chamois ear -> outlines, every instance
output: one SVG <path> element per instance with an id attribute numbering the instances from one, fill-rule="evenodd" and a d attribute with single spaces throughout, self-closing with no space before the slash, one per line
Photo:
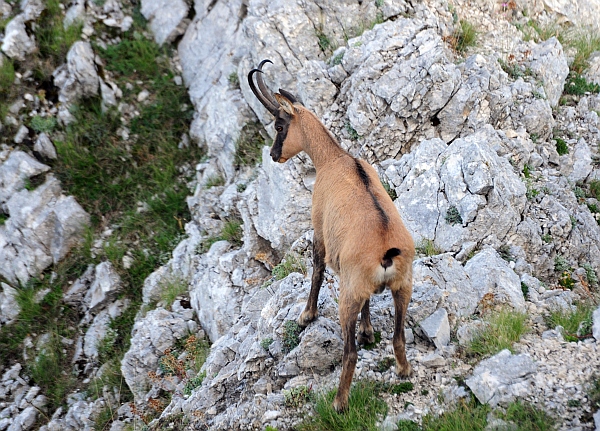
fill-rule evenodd
<path id="1" fill-rule="evenodd" d="M 276 99 L 279 104 L 284 110 L 284 111 L 290 115 L 295 115 L 295 108 L 293 107 L 293 103 L 284 96 L 278 93 L 275 93 L 274 95 Z"/>

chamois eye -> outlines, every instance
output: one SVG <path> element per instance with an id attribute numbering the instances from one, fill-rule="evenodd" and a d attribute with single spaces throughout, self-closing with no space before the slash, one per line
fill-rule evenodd
<path id="1" fill-rule="evenodd" d="M 280 132 L 284 129 L 280 126 L 277 126 L 276 129 L 277 132 Z"/>

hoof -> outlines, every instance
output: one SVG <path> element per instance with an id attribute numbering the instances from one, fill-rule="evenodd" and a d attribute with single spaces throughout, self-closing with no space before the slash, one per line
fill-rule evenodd
<path id="1" fill-rule="evenodd" d="M 403 366 L 398 363 L 396 365 L 397 375 L 400 377 L 405 377 L 403 378 L 409 377 L 412 373 L 412 368 L 411 366 L 408 362 Z"/>
<path id="2" fill-rule="evenodd" d="M 304 310 L 300 316 L 297 321 L 298 325 L 304 328 L 304 327 L 308 326 L 308 324 L 316 319 L 317 315 L 317 313 L 311 313 L 306 310 Z"/>
<path id="3" fill-rule="evenodd" d="M 342 413 L 347 410 L 348 406 L 348 402 L 347 400 L 344 402 L 340 400 L 336 397 L 334 400 L 333 404 L 333 408 L 339 413 Z"/>
<path id="4" fill-rule="evenodd" d="M 357 342 L 362 345 L 371 344 L 375 343 L 375 338 L 374 333 L 372 330 L 369 332 L 366 331 L 364 332 L 359 331 L 357 338 Z"/>

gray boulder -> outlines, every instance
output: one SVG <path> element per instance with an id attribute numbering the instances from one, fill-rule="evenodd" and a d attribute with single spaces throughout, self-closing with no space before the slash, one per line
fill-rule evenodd
<path id="1" fill-rule="evenodd" d="M 447 312 L 444 308 L 440 308 L 427 318 L 420 322 L 420 326 L 423 332 L 435 345 L 440 350 L 450 342 L 450 329 Z"/>
<path id="2" fill-rule="evenodd" d="M 122 288 L 121 280 L 118 274 L 109 261 L 99 263 L 95 268 L 94 279 L 84 299 L 91 312 L 96 312 L 106 306 L 114 300 L 119 292 Z"/>
<path id="3" fill-rule="evenodd" d="M 529 66 L 533 72 L 542 80 L 545 92 L 551 107 L 553 107 L 557 105 L 563 92 L 565 81 L 569 72 L 569 68 L 563 50 L 561 43 L 554 37 L 551 38 L 535 46 L 531 51 L 531 59 Z"/>
<path id="4" fill-rule="evenodd" d="M 4 206 L 9 217 L 0 228 L 0 274 L 12 283 L 26 283 L 29 278 L 37 275 L 51 264 L 59 262 L 81 239 L 84 229 L 89 223 L 89 216 L 74 199 L 63 195 L 58 180 L 49 174 L 44 183 L 32 191 L 23 189 L 13 194 Z"/>
<path id="5" fill-rule="evenodd" d="M 2 51 L 9 57 L 19 61 L 24 61 L 27 54 L 29 54 L 33 52 L 35 48 L 35 40 L 27 34 L 25 23 L 27 20 L 23 14 L 19 14 L 12 19 L 6 26 L 4 32 L 4 36 L 1 47 Z"/>
<path id="6" fill-rule="evenodd" d="M 0 153 L 0 208 L 5 212 L 7 211 L 6 202 L 17 192 L 25 188 L 27 179 L 41 174 L 50 170 L 50 167 L 39 162 L 25 152 L 16 150 L 10 152 L 6 158 L 2 160 L 2 153 Z"/>
<path id="7" fill-rule="evenodd" d="M 130 348 L 123 358 L 121 365 L 121 371 L 127 384 L 137 400 L 143 400 L 146 394 L 153 384 L 147 373 L 156 371 L 161 356 L 178 341 L 190 333 L 188 322 L 193 319 L 193 310 L 186 310 L 182 313 L 170 312 L 162 308 L 148 312 L 144 318 L 138 320 L 133 327 Z"/>
<path id="8" fill-rule="evenodd" d="M 0 283 L 0 285 L 2 288 L 2 292 L 0 292 L 0 324 L 4 324 L 13 320 L 19 315 L 20 311 L 20 307 L 16 299 L 17 294 L 17 290 L 13 288 L 5 283 Z"/>
<path id="9" fill-rule="evenodd" d="M 40 133 L 34 145 L 33 150 L 38 152 L 41 155 L 49 159 L 57 159 L 57 154 L 54 145 L 46 133 Z"/>
<path id="10" fill-rule="evenodd" d="M 509 350 L 504 350 L 494 356 L 479 363 L 473 371 L 473 375 L 466 380 L 467 385 L 482 404 L 490 404 L 493 408 L 499 404 L 507 404 L 515 398 L 521 398 L 525 396 L 530 392 L 532 385 L 529 377 L 537 371 L 537 366 L 530 356 L 525 354 L 516 355 L 512 355 Z"/>
<path id="11" fill-rule="evenodd" d="M 186 27 L 181 25 L 188 13 L 189 6 L 184 0 L 143 0 L 141 7 L 141 12 L 148 21 L 150 28 L 154 35 L 155 39 L 158 44 L 169 43 L 178 36 L 184 33 Z"/>
<path id="12" fill-rule="evenodd" d="M 592 333 L 596 341 L 600 343 L 600 307 L 594 311 L 593 316 L 593 324 Z"/>

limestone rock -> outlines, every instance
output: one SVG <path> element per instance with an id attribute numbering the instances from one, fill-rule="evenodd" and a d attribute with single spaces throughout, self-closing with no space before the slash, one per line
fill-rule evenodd
<path id="1" fill-rule="evenodd" d="M 57 157 L 56 150 L 52 142 L 45 132 L 40 134 L 37 139 L 33 148 L 35 152 L 36 151 L 41 155 L 49 159 L 56 159 Z"/>
<path id="2" fill-rule="evenodd" d="M 489 404 L 494 407 L 500 403 L 507 404 L 516 397 L 520 398 L 527 395 L 531 388 L 531 382 L 528 380 L 529 376 L 537 370 L 537 366 L 530 356 L 524 354 L 516 355 L 512 355 L 509 350 L 504 350 L 494 356 L 479 363 L 475 368 L 472 376 L 466 380 L 466 384 L 481 403 L 485 404 Z"/>
<path id="3" fill-rule="evenodd" d="M 94 312 L 104 307 L 117 297 L 116 296 L 122 288 L 120 277 L 108 260 L 97 265 L 95 269 L 94 280 L 91 285 L 89 290 L 86 295 L 85 300 L 89 307 L 90 311 Z"/>
<path id="4" fill-rule="evenodd" d="M 26 19 L 23 14 L 19 14 L 12 19 L 6 26 L 1 48 L 4 53 L 9 57 L 19 61 L 24 61 L 26 55 L 31 53 L 35 48 L 35 40 L 27 34 L 25 25 Z"/>
<path id="5" fill-rule="evenodd" d="M 160 45 L 171 42 L 176 37 L 184 33 L 185 27 L 181 27 L 182 21 L 187 17 L 189 6 L 184 0 L 144 0 L 142 3 L 141 12 L 148 21 L 155 38 L 156 42 Z"/>
<path id="6" fill-rule="evenodd" d="M 11 321 L 18 316 L 20 312 L 20 308 L 16 300 L 17 291 L 13 288 L 5 283 L 0 283 L 2 290 L 0 294 L 0 323 L 4 324 Z"/>
<path id="7" fill-rule="evenodd" d="M 551 107 L 556 106 L 563 92 L 565 81 L 569 72 L 569 68 L 563 50 L 562 46 L 555 36 L 535 46 L 531 53 L 531 61 L 528 65 L 534 73 L 542 79 L 546 95 Z"/>
<path id="8" fill-rule="evenodd" d="M 132 331 L 131 348 L 125 355 L 121 363 L 121 370 L 126 382 L 136 399 L 143 399 L 151 385 L 147 372 L 156 371 L 159 360 L 166 350 L 174 346 L 176 341 L 181 339 L 189 334 L 187 321 L 193 318 L 191 310 L 183 314 L 168 311 L 162 308 L 147 312 L 145 317 L 136 322 Z"/>
<path id="9" fill-rule="evenodd" d="M 420 322 L 420 326 L 426 336 L 435 344 L 438 349 L 440 349 L 448 344 L 450 340 L 450 328 L 448 320 L 448 314 L 446 310 L 441 308 L 424 320 Z"/>
<path id="10" fill-rule="evenodd" d="M 597 342 L 600 342 L 600 307 L 594 311 L 593 316 L 593 327 L 592 331 L 593 335 Z"/>

